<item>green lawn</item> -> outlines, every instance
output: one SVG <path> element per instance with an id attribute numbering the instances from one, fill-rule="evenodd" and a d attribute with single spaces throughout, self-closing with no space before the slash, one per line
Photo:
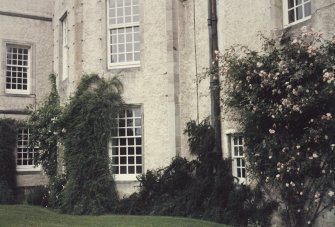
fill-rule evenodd
<path id="1" fill-rule="evenodd" d="M 0 205 L 0 226 L 10 227 L 11 226 L 48 226 L 99 226 L 128 227 L 169 227 L 167 226 L 180 227 L 227 227 L 229 226 L 194 219 L 170 217 L 150 216 L 132 216 L 114 215 L 92 216 L 80 216 L 64 215 L 56 213 L 48 209 L 39 207 L 22 205 Z"/>

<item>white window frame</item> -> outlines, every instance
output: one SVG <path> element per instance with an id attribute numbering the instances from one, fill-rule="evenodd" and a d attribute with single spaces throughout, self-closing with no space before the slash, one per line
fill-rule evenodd
<path id="1" fill-rule="evenodd" d="M 32 57 L 31 50 L 31 46 L 27 45 L 24 45 L 7 43 L 6 46 L 5 67 L 5 93 L 8 94 L 21 94 L 25 95 L 30 94 L 31 80 L 31 61 Z M 16 89 L 11 88 L 7 88 L 7 74 L 9 71 L 12 75 L 12 70 L 7 70 L 8 67 L 15 68 L 13 67 L 20 68 L 25 68 L 27 72 L 27 79 L 26 77 L 27 83 L 25 84 L 27 87 L 27 89 L 22 89 L 14 88 Z M 27 50 L 27 65 L 22 65 L 24 64 L 19 65 L 19 61 L 18 56 L 16 60 L 18 62 L 15 64 L 9 64 L 8 61 L 8 52 L 9 48 L 14 48 L 18 49 Z M 11 61 L 14 61 L 14 58 L 10 58 Z M 24 79 L 22 75 L 22 80 Z M 10 77 L 12 80 L 12 76 Z M 12 85 L 12 81 L 10 84 Z M 23 81 L 22 84 L 23 85 Z"/>
<path id="2" fill-rule="evenodd" d="M 60 46 L 62 53 L 61 65 L 62 75 L 62 80 L 66 80 L 68 78 L 69 74 L 69 61 L 68 63 L 69 54 L 68 35 L 68 21 L 67 12 L 61 17 L 60 21 L 61 25 L 61 48 Z"/>
<path id="3" fill-rule="evenodd" d="M 232 134 L 230 135 L 231 141 L 230 140 L 231 148 L 232 168 L 232 170 L 233 176 L 237 178 L 238 178 L 238 183 L 242 184 L 246 184 L 247 183 L 247 179 L 246 164 L 244 153 L 244 139 L 242 135 L 240 134 Z M 235 138 L 237 138 L 237 143 L 235 143 Z M 243 169 L 244 171 L 244 177 L 243 174 Z M 240 172 L 240 177 L 239 175 Z"/>
<path id="4" fill-rule="evenodd" d="M 294 26 L 292 25 L 294 25 L 310 19 L 311 18 L 311 14 L 307 16 L 305 16 L 305 5 L 308 4 L 312 4 L 312 0 L 300 0 L 302 1 L 301 4 L 296 5 L 296 0 L 294 0 L 294 7 L 289 9 L 293 9 L 295 11 L 298 6 L 302 6 L 303 11 L 302 9 L 303 16 L 302 18 L 297 20 L 296 17 L 296 12 L 294 12 L 295 18 L 294 22 L 289 23 L 289 16 L 288 12 L 289 12 L 288 4 L 288 0 L 282 0 L 283 6 L 283 21 L 284 27 Z"/>
<path id="5" fill-rule="evenodd" d="M 19 128 L 17 136 L 16 158 L 16 167 L 17 171 L 40 171 L 42 166 L 38 165 L 36 167 L 34 157 L 37 152 L 38 148 L 39 147 L 30 148 L 30 137 L 31 133 L 29 128 Z M 24 161 L 31 161 L 31 164 L 23 164 Z M 32 154 L 32 157 L 29 157 L 29 153 Z M 19 154 L 21 154 L 21 156 L 19 159 Z M 26 158 L 22 156 L 27 155 Z M 21 162 L 21 164 L 18 163 Z"/>
<path id="6" fill-rule="evenodd" d="M 112 129 L 112 134 L 111 139 L 109 145 L 109 154 L 111 161 L 112 173 L 116 181 L 135 181 L 137 176 L 144 172 L 143 165 L 144 161 L 143 156 L 143 109 L 139 106 L 131 106 L 122 111 L 124 114 L 118 114 L 116 119 L 117 121 L 117 126 Z M 130 168 L 134 168 L 134 173 L 129 173 Z M 128 115 L 128 111 L 132 111 L 132 116 Z M 127 172 L 125 173 L 121 173 L 121 168 Z M 128 130 L 126 129 L 130 129 L 131 135 L 128 135 Z M 121 163 L 121 159 L 122 157 L 125 163 Z M 114 172 L 117 167 L 117 173 Z M 128 119 L 130 121 L 129 126 L 128 123 Z M 137 168 L 141 168 L 139 172 Z M 132 140 L 131 144 L 128 143 Z"/>
<path id="7" fill-rule="evenodd" d="M 107 0 L 107 62 L 108 60 L 107 65 L 109 69 L 126 68 L 139 67 L 140 65 L 141 51 L 140 53 L 141 44 L 140 39 L 141 41 L 140 35 L 141 37 L 140 30 L 140 13 L 139 11 L 138 17 L 138 21 L 134 21 L 127 23 L 112 23 L 110 22 L 111 18 L 110 11 L 110 1 L 115 1 L 115 3 L 118 1 L 131 1 L 131 6 L 132 6 L 133 1 L 138 1 L 138 7 L 140 7 L 140 0 Z M 139 44 L 139 51 L 135 51 L 135 46 L 134 33 L 130 33 L 132 34 L 132 51 L 127 53 L 134 55 L 133 56 L 133 60 L 135 57 L 135 52 L 138 52 L 139 56 L 139 60 L 127 61 L 126 62 L 126 57 L 125 55 L 125 60 L 124 62 L 120 62 L 118 61 L 114 63 L 111 62 L 112 56 L 111 30 L 125 29 L 127 28 L 138 28 L 139 38 L 138 42 Z M 132 13 L 130 15 L 132 19 L 134 15 L 133 12 L 133 8 L 131 7 L 131 8 Z M 125 7 L 123 7 L 123 15 L 125 15 Z M 126 55 L 126 45 L 124 46 L 125 50 L 124 49 Z M 120 51 L 117 51 L 117 57 Z M 125 45 L 126 43 L 126 38 L 124 38 L 125 40 Z M 118 44 L 116 48 L 119 48 Z"/>

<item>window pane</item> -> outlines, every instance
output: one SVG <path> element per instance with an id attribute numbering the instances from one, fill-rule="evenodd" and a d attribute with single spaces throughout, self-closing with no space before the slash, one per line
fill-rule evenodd
<path id="1" fill-rule="evenodd" d="M 119 62 L 124 62 L 125 60 L 125 54 L 120 54 L 119 57 L 118 61 L 119 59 Z"/>
<path id="2" fill-rule="evenodd" d="M 133 50 L 133 45 L 130 43 L 131 44 L 127 44 L 126 47 L 126 52 L 132 52 Z"/>
<path id="3" fill-rule="evenodd" d="M 133 111 L 134 110 L 130 109 L 126 111 L 127 115 L 127 117 L 133 117 Z"/>
<path id="4" fill-rule="evenodd" d="M 134 55 L 134 60 L 136 61 L 140 61 L 140 53 L 139 52 L 135 52 Z"/>
<path id="5" fill-rule="evenodd" d="M 142 143 L 141 138 L 136 138 L 136 145 L 141 145 L 142 144 L 141 141 Z"/>
<path id="6" fill-rule="evenodd" d="M 129 147 L 128 150 L 128 155 L 134 155 L 134 147 Z"/>
<path id="7" fill-rule="evenodd" d="M 135 135 L 137 136 L 141 136 L 142 135 L 142 131 L 141 128 L 135 128 Z"/>
<path id="8" fill-rule="evenodd" d="M 123 8 L 117 8 L 117 17 L 122 17 L 123 15 Z"/>
<path id="9" fill-rule="evenodd" d="M 237 167 L 240 167 L 241 165 L 241 159 L 239 158 L 236 159 Z"/>
<path id="10" fill-rule="evenodd" d="M 127 147 L 121 147 L 120 150 L 120 155 L 127 155 L 126 148 Z"/>
<path id="11" fill-rule="evenodd" d="M 136 164 L 142 164 L 142 157 L 140 156 L 136 156 Z"/>
<path id="12" fill-rule="evenodd" d="M 246 176 L 245 168 L 243 168 L 242 171 L 242 177 L 245 178 Z"/>
<path id="13" fill-rule="evenodd" d="M 287 0 L 288 4 L 288 8 L 290 9 L 290 8 L 294 7 L 294 0 Z"/>
<path id="14" fill-rule="evenodd" d="M 127 158 L 125 157 L 120 157 L 120 164 L 127 164 Z"/>
<path id="15" fill-rule="evenodd" d="M 123 0 L 116 0 L 117 4 L 115 5 L 118 7 L 122 7 L 123 5 Z"/>
<path id="16" fill-rule="evenodd" d="M 135 167 L 133 166 L 129 166 L 128 171 L 129 174 L 134 174 L 135 172 Z"/>
<path id="17" fill-rule="evenodd" d="M 114 147 L 112 149 L 112 155 L 118 155 L 118 148 Z"/>
<path id="18" fill-rule="evenodd" d="M 119 50 L 118 48 L 119 53 L 124 53 L 125 51 L 125 45 L 122 45 L 122 44 L 118 46 Z"/>
<path id="19" fill-rule="evenodd" d="M 302 3 L 302 0 L 296 0 L 296 5 L 298 5 Z"/>
<path id="20" fill-rule="evenodd" d="M 109 5 L 111 8 L 115 7 L 115 0 L 109 0 Z"/>
<path id="21" fill-rule="evenodd" d="M 131 7 L 125 7 L 124 10 L 125 10 L 125 14 L 126 16 L 131 15 Z"/>
<path id="22" fill-rule="evenodd" d="M 125 136 L 125 129 L 124 128 L 120 128 L 119 131 L 119 136 Z"/>
<path id="23" fill-rule="evenodd" d="M 133 120 L 131 119 L 127 119 L 127 127 L 132 127 L 133 125 Z"/>
<path id="24" fill-rule="evenodd" d="M 141 174 L 142 172 L 142 166 L 136 166 L 136 172 L 137 174 Z"/>
<path id="25" fill-rule="evenodd" d="M 137 43 L 134 43 L 134 49 L 136 55 L 138 53 L 139 54 L 140 47 L 140 43 L 139 42 L 135 42 Z"/>
<path id="26" fill-rule="evenodd" d="M 117 20 L 118 25 L 119 24 L 124 23 L 124 18 L 122 17 L 118 17 Z"/>
<path id="27" fill-rule="evenodd" d="M 133 13 L 134 15 L 138 15 L 139 13 L 139 6 L 137 5 L 133 5 Z"/>
<path id="28" fill-rule="evenodd" d="M 309 2 L 305 4 L 304 7 L 304 16 L 306 17 L 311 15 L 311 2 Z"/>
<path id="29" fill-rule="evenodd" d="M 239 167 L 237 170 L 237 177 L 241 178 L 241 169 Z"/>
<path id="30" fill-rule="evenodd" d="M 233 154 L 234 156 L 238 156 L 238 147 L 235 146 L 233 149 L 234 149 L 234 153 Z"/>
<path id="31" fill-rule="evenodd" d="M 126 61 L 128 62 L 133 61 L 133 54 L 126 54 Z"/>
<path id="32" fill-rule="evenodd" d="M 131 4 L 131 0 L 124 0 L 124 5 L 126 6 L 130 6 Z"/>
<path id="33" fill-rule="evenodd" d="M 303 15 L 302 6 L 300 6 L 296 8 L 296 20 L 299 20 L 303 18 Z"/>
<path id="34" fill-rule="evenodd" d="M 132 49 L 132 34 L 127 34 L 126 37 L 127 46 L 128 44 L 130 48 L 129 51 Z"/>
<path id="35" fill-rule="evenodd" d="M 121 146 L 125 146 L 126 144 L 126 139 L 120 139 L 120 144 Z"/>
<path id="36" fill-rule="evenodd" d="M 288 10 L 288 19 L 289 23 L 291 23 L 295 21 L 295 19 L 294 10 L 290 10 L 289 12 Z"/>
<path id="37" fill-rule="evenodd" d="M 126 174 L 127 172 L 127 167 L 125 166 L 121 166 L 120 169 L 120 174 Z"/>
<path id="38" fill-rule="evenodd" d="M 127 136 L 134 136 L 134 131 L 131 127 L 131 129 L 127 129 Z"/>
<path id="39" fill-rule="evenodd" d="M 140 147 L 136 147 L 136 153 L 137 155 L 141 155 L 142 153 L 142 148 Z"/>
<path id="40" fill-rule="evenodd" d="M 124 119 L 120 119 L 119 122 L 119 127 L 125 127 L 125 120 Z"/>
<path id="41" fill-rule="evenodd" d="M 243 156 L 243 146 L 240 146 L 239 149 L 239 156 Z"/>
<path id="42" fill-rule="evenodd" d="M 134 160 L 135 161 L 133 156 L 129 156 L 131 157 L 128 157 L 128 164 L 134 164 Z"/>

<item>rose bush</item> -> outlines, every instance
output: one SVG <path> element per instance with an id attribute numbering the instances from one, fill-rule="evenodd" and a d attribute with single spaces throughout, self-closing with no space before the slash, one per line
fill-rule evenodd
<path id="1" fill-rule="evenodd" d="M 334 190 L 335 168 L 335 95 L 334 91 L 335 85 L 334 73 L 335 69 L 335 40 L 324 40 L 321 33 L 309 31 L 305 27 L 301 33 L 288 43 L 281 45 L 276 41 L 269 39 L 265 39 L 263 52 L 252 51 L 246 48 L 231 48 L 223 54 L 217 53 L 217 59 L 220 63 L 219 72 L 221 77 L 222 101 L 224 107 L 235 113 L 244 131 L 246 149 L 245 154 L 249 164 L 249 171 L 253 178 L 261 184 L 264 190 L 271 192 L 271 197 L 280 202 L 283 220 L 287 226 L 312 226 L 322 212 L 334 208 L 335 202 Z"/>

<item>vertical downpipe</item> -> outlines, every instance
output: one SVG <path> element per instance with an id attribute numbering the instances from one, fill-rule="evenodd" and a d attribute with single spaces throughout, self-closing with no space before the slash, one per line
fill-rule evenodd
<path id="1" fill-rule="evenodd" d="M 215 131 L 215 145 L 214 152 L 218 155 L 222 155 L 221 142 L 221 127 L 220 104 L 220 93 L 219 78 L 218 65 L 218 61 L 216 61 L 215 51 L 218 50 L 218 45 L 217 22 L 217 7 L 216 0 L 208 0 L 208 19 L 209 41 L 209 61 L 211 73 L 210 76 L 210 82 L 211 104 L 211 123 Z"/>

